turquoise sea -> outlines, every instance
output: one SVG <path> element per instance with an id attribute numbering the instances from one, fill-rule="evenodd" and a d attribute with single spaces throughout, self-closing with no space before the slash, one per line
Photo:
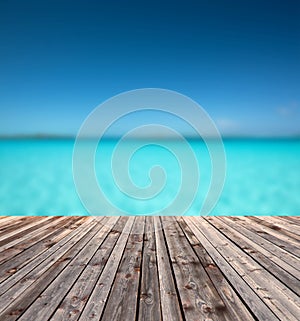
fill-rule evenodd
<path id="1" fill-rule="evenodd" d="M 225 184 L 218 202 L 211 213 L 213 215 L 300 215 L 300 140 L 294 139 L 225 139 L 224 144 L 227 162 Z M 0 140 L 0 215 L 89 215 L 77 194 L 72 171 L 72 160 L 74 140 L 70 139 L 21 139 Z M 129 168 L 129 176 L 137 189 L 142 189 L 152 184 L 148 173 L 152 166 L 159 165 L 163 168 L 166 178 L 163 186 L 148 199 L 143 198 L 137 199 L 131 195 L 135 190 L 127 191 L 126 195 L 120 189 L 127 181 L 115 183 L 111 170 L 111 157 L 117 142 L 111 140 L 105 140 L 97 151 L 95 158 L 95 173 L 99 185 L 111 204 L 131 214 L 158 214 L 162 208 L 169 206 L 179 191 L 181 182 L 180 164 L 175 156 L 161 146 L 150 144 L 145 141 L 144 147 L 135 153 L 128 162 Z M 204 200 L 210 183 L 211 171 L 211 163 L 205 144 L 201 141 L 193 140 L 189 142 L 199 164 L 200 184 L 197 191 L 191 191 L 187 188 L 180 192 L 182 197 L 188 197 L 190 193 L 195 192 L 196 196 L 190 207 L 183 213 L 169 213 L 173 214 L 198 215 Z M 176 150 L 180 153 L 180 143 L 172 142 L 177 145 Z M 119 159 L 119 163 L 122 169 L 124 159 Z"/>

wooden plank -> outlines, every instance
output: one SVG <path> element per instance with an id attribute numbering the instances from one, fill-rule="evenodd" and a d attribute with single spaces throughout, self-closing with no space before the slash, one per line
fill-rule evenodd
<path id="1" fill-rule="evenodd" d="M 271 233 L 275 236 L 284 240 L 290 240 L 294 243 L 295 243 L 298 248 L 299 246 L 300 242 L 300 236 L 297 234 L 295 234 L 290 231 L 290 227 L 292 227 L 292 224 L 289 224 L 289 228 L 283 227 L 279 227 L 278 225 L 274 224 L 274 220 L 273 217 L 267 217 L 269 218 L 263 217 L 258 217 L 252 216 L 254 217 L 247 217 L 247 219 L 249 219 L 256 223 L 259 226 L 263 226 L 265 231 L 272 232 L 274 233 Z M 299 232 L 299 227 L 298 230 Z"/>
<path id="2" fill-rule="evenodd" d="M 260 235 L 264 238 L 270 241 L 278 246 L 295 255 L 296 256 L 300 257 L 300 242 L 294 239 L 283 234 L 281 234 L 274 230 L 264 226 L 254 221 L 254 218 L 244 217 L 240 217 L 241 220 L 245 222 L 250 230 L 254 231 L 255 233 Z"/>
<path id="3" fill-rule="evenodd" d="M 81 232 L 79 238 L 74 242 L 76 235 L 70 243 L 72 247 L 60 258 L 54 260 L 53 264 L 45 270 L 38 265 L 29 275 L 26 279 L 19 282 L 2 295 L 0 299 L 3 305 L 0 308 L 2 312 L 0 314 L 0 319 L 2 318 L 8 321 L 17 319 L 37 298 L 43 291 L 59 274 L 82 249 L 85 245 L 97 232 L 100 223 L 96 223 Z"/>
<path id="4" fill-rule="evenodd" d="M 0 248 L 0 286 L 0 321 L 9 321 L 18 319 L 23 321 L 40 320 L 60 321 L 65 320 L 161 320 L 168 321 L 217 320 L 236 321 L 240 320 L 295 321 L 300 313 L 300 259 L 291 252 L 300 248 L 299 239 L 300 231 L 297 217 L 253 217 L 249 218 L 229 217 L 165 217 L 161 219 L 157 217 L 104 217 L 59 217 L 54 219 L 10 217 L 0 217 L 0 233 L 6 241 Z M 279 246 L 289 245 L 289 252 Z"/>
<path id="5" fill-rule="evenodd" d="M 300 225 L 300 217 L 298 216 L 279 216 L 278 218 L 285 221 L 289 222 L 290 224 L 299 225 Z"/>
<path id="6" fill-rule="evenodd" d="M 12 215 L 8 216 L 0 216 L 1 220 L 0 221 L 0 231 L 4 225 L 5 226 L 7 224 L 17 224 L 21 222 L 25 222 L 27 221 L 29 223 L 35 220 L 40 220 L 46 217 L 50 217 L 46 215 L 42 216 L 38 215 L 38 216 L 17 215 Z M 57 217 L 55 216 L 49 216 L 52 217 Z"/>
<path id="7" fill-rule="evenodd" d="M 273 216 L 272 219 L 273 224 L 283 229 L 287 230 L 295 235 L 300 236 L 300 228 L 299 226 L 283 220 L 278 217 Z"/>
<path id="8" fill-rule="evenodd" d="M 101 275 L 97 282 L 95 287 L 87 303 L 84 308 L 83 312 L 80 316 L 79 320 L 99 320 L 102 314 L 105 304 L 116 274 L 121 259 L 129 237 L 135 218 L 130 216 L 114 248 L 112 253 L 109 258 Z"/>
<path id="9" fill-rule="evenodd" d="M 263 321 L 282 321 L 276 317 L 272 310 L 259 298 L 255 292 L 221 254 L 211 242 L 209 235 L 207 236 L 207 232 L 202 230 L 202 225 L 198 223 L 199 218 L 197 216 L 197 219 L 188 217 L 184 217 L 184 219 L 187 223 L 190 228 L 197 238 L 202 244 L 206 250 L 229 281 L 235 289 L 258 320 Z"/>
<path id="10" fill-rule="evenodd" d="M 206 250 L 187 224 L 182 217 L 176 219 L 182 228 L 191 245 L 210 278 L 222 299 L 225 304 L 227 308 L 226 313 L 226 319 L 233 321 L 253 321 L 255 320 L 240 298 L 233 288 L 228 282 L 223 274 L 219 268 L 210 256 Z"/>
<path id="11" fill-rule="evenodd" d="M 79 220 L 79 222 L 84 222 L 79 226 L 71 221 L 71 225 L 58 232 L 57 230 L 58 235 L 50 239 L 51 243 L 47 250 L 43 251 L 27 264 L 20 263 L 22 266 L 12 273 L 11 272 L 11 276 L 1 283 L 0 290 L 0 296 L 4 293 L 15 284 L 19 281 L 26 280 L 26 278 L 30 277 L 29 273 L 31 272 L 38 266 L 41 273 L 49 267 L 65 253 L 69 249 L 72 244 L 75 244 L 77 239 L 81 232 L 88 228 L 92 225 L 94 221 L 89 218 L 84 218 L 84 221 Z M 73 226 L 77 226 L 76 230 Z M 49 240 L 47 238 L 47 245 Z"/>
<path id="12" fill-rule="evenodd" d="M 103 320 L 119 321 L 128 320 L 135 320 L 137 316 L 136 316 L 138 300 L 138 292 L 140 277 L 143 242 L 144 231 L 145 223 L 144 225 L 145 217 L 137 217 L 135 221 L 120 264 L 109 296 L 102 317 Z"/>
<path id="13" fill-rule="evenodd" d="M 47 224 L 40 227 L 36 230 L 24 235 L 24 236 L 14 240 L 0 247 L 0 264 L 12 258 L 16 255 L 37 242 L 44 237 L 49 234 L 52 229 L 57 229 L 61 227 L 61 226 L 65 226 L 67 222 L 70 222 L 70 218 L 66 217 L 61 217 L 57 220 L 48 222 Z"/>
<path id="14" fill-rule="evenodd" d="M 141 288 L 140 292 L 139 303 L 139 310 L 138 321 L 158 321 L 162 320 L 161 308 L 160 301 L 159 284 L 158 277 L 158 268 L 156 254 L 156 250 L 155 235 L 153 217 L 147 216 L 146 218 L 145 233 L 143 253 L 142 266 Z"/>
<path id="15" fill-rule="evenodd" d="M 64 219 L 66 220 L 71 218 L 65 217 L 59 217 L 59 219 L 49 220 L 46 224 L 36 228 L 32 231 L 23 235 L 23 236 L 13 239 L 15 240 L 10 240 L 2 244 L 4 245 L 0 246 L 0 252 L 2 252 L 7 249 L 14 246 L 19 243 L 20 243 L 29 238 L 37 234 L 39 230 L 42 230 L 52 225 L 54 226 L 60 221 Z"/>
<path id="16" fill-rule="evenodd" d="M 85 267 L 94 255 L 99 247 L 102 243 L 113 226 L 119 218 L 115 216 L 110 218 L 106 224 L 101 226 L 97 232 L 84 246 L 78 255 L 74 257 L 61 273 L 60 273 L 44 292 L 42 292 L 39 296 L 18 320 L 22 321 L 27 321 L 46 320 L 49 316 L 53 314 L 80 274 L 81 274 Z"/>
<path id="17" fill-rule="evenodd" d="M 12 259 L 0 265 L 0 282 L 2 282 L 14 274 L 24 266 L 29 263 L 37 257 L 41 255 L 45 251 L 46 251 L 58 240 L 62 237 L 64 233 L 64 229 L 68 230 L 68 226 L 67 228 L 62 227 L 62 229 L 57 229 L 51 230 L 51 233 L 47 235 L 47 236 L 24 251 L 18 254 Z M 76 222 L 75 225 L 76 227 Z"/>
<path id="18" fill-rule="evenodd" d="M 6 228 L 6 226 L 11 224 L 14 221 L 18 219 L 22 219 L 23 218 L 24 220 L 24 217 L 16 216 L 0 216 L 0 231 L 2 231 L 2 229 Z"/>
<path id="19" fill-rule="evenodd" d="M 251 287 L 267 306 L 269 306 L 279 319 L 288 321 L 289 320 L 297 321 L 300 311 L 300 301 L 299 297 L 267 271 L 262 268 L 259 264 L 237 247 L 227 238 L 220 233 L 218 233 L 216 229 L 203 218 L 199 218 L 198 224 L 201 224 L 201 228 L 215 247 L 234 268 L 239 274 Z"/>
<path id="20" fill-rule="evenodd" d="M 268 240 L 265 238 L 260 234 L 256 233 L 254 229 L 250 230 L 248 224 L 244 221 L 243 221 L 241 217 L 223 217 L 223 219 L 227 221 L 230 220 L 234 222 L 235 228 L 239 230 L 241 234 L 243 234 L 254 242 L 258 244 L 279 258 L 283 261 L 290 265 L 294 268 L 300 271 L 299 260 L 300 259 L 284 249 L 278 246 L 274 246 L 274 242 L 273 244 L 272 241 Z"/>
<path id="21" fill-rule="evenodd" d="M 218 218 L 227 226 L 234 230 L 238 232 L 240 237 L 244 238 L 250 246 L 242 248 L 247 252 L 251 252 L 256 253 L 252 251 L 256 251 L 261 253 L 284 270 L 297 279 L 300 280 L 300 271 L 295 268 L 295 266 L 290 265 L 290 261 L 294 263 L 294 260 L 298 260 L 287 252 L 273 245 L 273 244 L 243 227 L 226 217 L 221 217 L 223 218 Z M 282 251 L 284 255 L 281 255 Z"/>
<path id="22" fill-rule="evenodd" d="M 94 288 L 103 270 L 124 227 L 124 226 L 128 219 L 127 217 L 121 217 L 117 223 L 109 233 L 105 241 L 97 251 L 92 259 L 87 265 L 82 274 L 76 281 L 69 292 L 63 300 L 60 305 L 51 318 L 52 321 L 77 320 L 78 319 Z"/>
<path id="23" fill-rule="evenodd" d="M 24 222 L 24 217 L 7 216 L 3 217 L 0 216 L 2 219 L 0 221 L 0 231 L 1 233 L 6 229 L 15 224 L 14 222 L 19 221 L 23 219 Z"/>
<path id="24" fill-rule="evenodd" d="M 158 271 L 160 290 L 161 305 L 162 313 L 162 317 L 164 321 L 182 321 L 183 319 L 182 312 L 180 307 L 179 300 L 173 277 L 170 261 L 165 242 L 164 234 L 163 234 L 161 222 L 159 217 L 154 217 L 155 237 L 156 241 L 157 257 Z"/>
<path id="25" fill-rule="evenodd" d="M 46 222 L 49 220 L 53 220 L 56 218 L 50 217 L 38 217 L 33 219 L 31 222 L 29 220 L 25 220 L 24 222 L 17 224 L 13 224 L 13 226 L 8 230 L 4 231 L 0 237 L 0 246 L 9 242 L 10 241 L 20 237 L 25 234 L 29 231 L 33 231 L 34 230 L 36 226 L 41 226 L 39 225 L 44 223 L 42 222 Z"/>
<path id="26" fill-rule="evenodd" d="M 162 220 L 167 244 L 176 282 L 186 320 L 194 321 L 210 319 L 213 320 L 230 320 L 229 315 L 226 315 L 226 306 L 211 281 L 201 263 L 188 242 L 178 224 L 172 217 L 163 217 Z"/>
<path id="27" fill-rule="evenodd" d="M 11 217 L 13 218 L 8 217 L 7 221 L 1 221 L 0 224 L 0 235 L 1 237 L 7 233 L 9 233 L 14 230 L 18 230 L 18 229 L 27 225 L 33 222 L 37 222 L 44 218 L 42 217 L 26 217 L 22 216 L 24 217 Z"/>
<path id="28" fill-rule="evenodd" d="M 227 237 L 250 256 L 254 259 L 267 270 L 271 273 L 283 283 L 291 289 L 298 295 L 300 295 L 300 281 L 292 275 L 288 273 L 273 261 L 273 257 L 270 255 L 263 255 L 266 251 L 247 239 L 245 237 L 229 226 L 223 221 L 215 217 L 210 217 L 206 219 Z"/>

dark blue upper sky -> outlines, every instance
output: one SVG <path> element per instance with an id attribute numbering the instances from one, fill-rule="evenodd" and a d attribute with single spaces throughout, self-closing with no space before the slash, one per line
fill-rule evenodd
<path id="1" fill-rule="evenodd" d="M 300 1 L 257 0 L 189 1 L 135 1 L 55 0 L 47 1 L 1 0 L 0 5 L 0 134 L 37 133 L 75 134 L 82 122 L 91 110 L 104 100 L 123 91 L 146 87 L 160 87 L 178 91 L 189 96 L 203 106 L 216 122 L 224 134 L 261 135 L 292 135 L 300 133 Z"/>

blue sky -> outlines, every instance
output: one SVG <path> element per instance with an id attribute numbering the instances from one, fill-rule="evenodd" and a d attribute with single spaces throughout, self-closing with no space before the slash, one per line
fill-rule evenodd
<path id="1" fill-rule="evenodd" d="M 215 121 L 224 135 L 245 135 L 280 136 L 300 134 L 300 1 L 237 0 L 211 1 L 96 1 L 92 0 L 10 1 L 0 1 L 0 134 L 28 134 L 43 133 L 67 135 L 74 135 L 89 112 L 104 100 L 123 91 L 146 87 L 168 88 L 187 95 L 203 106 Z"/>

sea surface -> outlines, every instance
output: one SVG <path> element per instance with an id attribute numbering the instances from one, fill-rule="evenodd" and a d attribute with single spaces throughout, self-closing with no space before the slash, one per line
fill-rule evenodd
<path id="1" fill-rule="evenodd" d="M 145 141 L 136 145 L 144 145 L 133 154 L 126 153 L 136 142 L 126 142 L 120 155 L 112 162 L 113 154 L 118 147 L 116 140 L 104 140 L 96 151 L 94 169 L 97 182 L 101 191 L 105 196 L 111 207 L 103 206 L 96 214 L 111 215 L 116 213 L 110 209 L 114 207 L 129 215 L 157 215 L 172 205 L 176 198 L 187 204 L 180 208 L 164 213 L 175 215 L 200 215 L 211 181 L 212 169 L 210 155 L 204 142 L 195 140 L 189 141 L 189 145 L 196 156 L 200 178 L 196 191 L 194 184 L 183 183 L 184 174 L 193 175 L 196 170 L 192 165 L 188 173 L 182 172 L 179 153 L 185 155 L 185 150 L 179 141 L 168 142 L 169 149 L 164 147 L 164 141 L 156 144 Z M 2 139 L 0 143 L 0 215 L 92 215 L 85 207 L 88 202 L 93 202 L 94 192 L 87 184 L 85 189 L 92 200 L 86 200 L 86 195 L 79 197 L 74 181 L 72 168 L 74 140 L 70 139 Z M 224 139 L 224 145 L 226 156 L 226 175 L 222 192 L 215 206 L 209 214 L 214 215 L 300 215 L 300 140 L 294 139 Z M 151 173 L 152 166 L 160 166 L 160 170 Z M 130 158 L 126 159 L 126 154 L 130 154 Z M 192 201 L 186 201 L 193 195 Z"/>

